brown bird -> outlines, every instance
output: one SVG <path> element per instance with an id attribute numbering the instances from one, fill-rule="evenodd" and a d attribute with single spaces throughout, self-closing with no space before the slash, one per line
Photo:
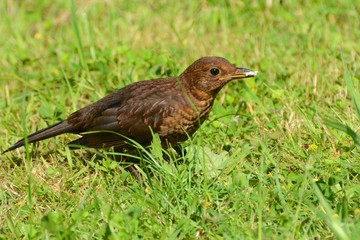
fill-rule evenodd
<path id="1" fill-rule="evenodd" d="M 117 152 L 132 148 L 126 138 L 132 139 L 144 146 L 148 146 L 152 140 L 152 132 L 159 135 L 163 146 L 175 146 L 179 143 L 184 141 L 196 131 L 208 116 L 216 96 L 220 89 L 227 83 L 235 79 L 254 77 L 256 72 L 243 68 L 237 68 L 222 57 L 203 57 L 191 64 L 180 76 L 141 81 L 131 84 L 108 95 L 94 103 L 71 114 L 67 119 L 32 134 L 27 137 L 29 144 L 65 133 L 81 134 L 82 137 L 70 143 L 72 145 L 100 148 L 114 147 Z M 4 153 L 25 145 L 25 139 L 22 139 L 6 150 Z M 88 134 L 85 132 L 94 132 Z"/>

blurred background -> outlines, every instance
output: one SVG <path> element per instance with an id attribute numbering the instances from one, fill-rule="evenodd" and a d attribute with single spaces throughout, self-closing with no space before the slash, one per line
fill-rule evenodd
<path id="1" fill-rule="evenodd" d="M 138 193 L 136 201 L 131 197 L 134 191 L 125 187 L 113 198 L 115 190 L 109 188 L 106 170 L 98 176 L 96 168 L 84 172 L 81 164 L 72 167 L 98 184 L 93 194 L 101 193 L 97 201 L 89 203 L 80 197 L 66 204 L 57 206 L 63 191 L 70 196 L 83 196 L 87 183 L 71 181 L 78 189 L 70 189 L 67 180 L 75 175 L 72 168 L 68 171 L 71 154 L 82 159 L 82 153 L 70 153 L 63 147 L 73 136 L 67 136 L 39 144 L 38 148 L 43 154 L 53 148 L 56 153 L 25 158 L 20 150 L 11 155 L 1 156 L 0 179 L 3 203 L 0 223 L 2 236 L 46 236 L 46 231 L 61 235 L 71 224 L 70 236 L 76 236 L 76 230 L 87 232 L 94 230 L 94 235 L 84 237 L 103 236 L 107 228 L 154 238 L 164 231 L 165 236 L 207 238 L 221 237 L 307 239 L 348 239 L 359 236 L 360 209 L 359 204 L 359 150 L 354 143 L 354 133 L 359 131 L 360 112 L 355 98 L 359 96 L 360 62 L 360 1 L 341 0 L 335 1 L 270 0 L 262 1 L 114 1 L 109 0 L 57 1 L 4 0 L 0 2 L 0 118 L 1 150 L 5 149 L 25 134 L 37 130 L 66 117 L 70 113 L 95 101 L 118 88 L 139 80 L 178 75 L 195 60 L 203 56 L 213 55 L 225 57 L 237 66 L 260 71 L 257 78 L 228 84 L 219 94 L 209 119 L 195 136 L 193 143 L 184 143 L 193 157 L 197 148 L 203 145 L 209 161 L 218 161 L 213 167 L 224 175 L 210 174 L 209 179 L 217 178 L 213 196 L 211 190 L 179 194 L 185 198 L 173 205 L 162 202 L 165 189 L 159 190 L 159 199 L 152 188 L 154 202 L 146 202 L 146 193 Z M 112 217 L 80 215 L 76 221 L 72 218 L 83 201 L 97 209 L 123 214 L 114 209 L 134 209 L 128 216 L 137 227 L 125 230 L 115 224 L 111 226 Z M 28 173 L 33 174 L 36 203 L 29 204 Z M 175 216 L 160 215 L 173 208 L 181 211 Z M 215 202 L 221 191 L 227 200 Z M 41 226 L 38 235 L 32 235 L 31 229 Z M 65 228 L 60 230 L 48 227 L 55 223 Z M 120 179 L 117 185 L 122 187 L 125 177 L 119 173 Z M 113 168 L 105 162 L 101 167 L 102 171 Z M 111 201 L 113 205 L 107 210 L 101 208 Z M 159 180 L 158 185 L 168 186 L 173 180 L 163 183 Z M 195 174 L 199 173 L 201 165 L 194 167 Z M 103 219 L 107 224 L 96 223 L 97 219 Z M 338 129 L 348 131 L 351 137 Z M 330 118 L 333 124 L 326 124 Z M 24 206 L 32 206 L 21 211 Z M 22 166 L 26 158 L 26 167 Z"/>

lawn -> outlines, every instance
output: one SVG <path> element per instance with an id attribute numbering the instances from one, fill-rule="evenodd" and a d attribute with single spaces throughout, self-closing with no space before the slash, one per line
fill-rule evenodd
<path id="1" fill-rule="evenodd" d="M 184 1 L 102 1 L 96 0 L 74 1 L 9 1 L 0 1 L 0 117 L 0 151 L 4 150 L 24 136 L 66 118 L 71 113 L 130 83 L 146 79 L 178 75 L 197 58 L 209 55 L 221 56 L 238 66 L 259 71 L 257 78 L 229 83 L 218 95 L 209 118 L 191 139 L 182 144 L 180 152 L 161 149 L 157 136 L 149 148 L 139 150 L 144 185 L 137 182 L 121 163 L 114 161 L 114 153 L 109 149 L 100 150 L 88 149 L 70 151 L 66 144 L 78 136 L 63 135 L 18 149 L 0 156 L 0 239 L 235 239 L 360 239 L 360 148 L 351 136 L 338 129 L 347 126 L 355 132 L 360 132 L 360 114 L 355 101 L 360 89 L 360 1 L 341 0 L 335 1 Z"/>

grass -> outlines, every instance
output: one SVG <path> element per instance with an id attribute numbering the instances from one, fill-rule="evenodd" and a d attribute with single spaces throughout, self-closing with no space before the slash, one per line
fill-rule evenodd
<path id="1" fill-rule="evenodd" d="M 179 155 L 161 149 L 158 141 L 139 155 L 146 168 L 141 168 L 146 184 L 145 188 L 138 184 L 112 157 L 112 151 L 79 150 L 71 152 L 65 144 L 77 136 L 66 135 L 47 140 L 0 156 L 0 239 L 35 238 L 87 239 L 92 238 L 125 239 L 331 239 L 360 239 L 360 154 L 351 137 L 325 124 L 329 119 L 349 127 L 354 133 L 359 131 L 358 107 L 352 98 L 359 90 L 359 74 L 360 4 L 356 1 L 265 1 L 191 1 L 184 3 L 169 1 L 95 1 L 76 2 L 60 1 L 0 1 L 0 74 L 1 88 L 0 149 L 4 150 L 23 136 L 63 119 L 72 112 L 127 84 L 141 80 L 178 74 L 200 56 L 215 55 L 226 57 L 237 65 L 260 71 L 256 80 L 248 79 L 246 83 L 232 82 L 219 93 L 209 119 L 193 137 L 182 145 L 184 153 Z M 352 87 L 345 85 L 351 81 Z"/>

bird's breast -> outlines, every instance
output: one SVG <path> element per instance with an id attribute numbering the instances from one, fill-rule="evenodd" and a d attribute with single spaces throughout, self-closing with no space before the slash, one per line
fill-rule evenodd
<path id="1" fill-rule="evenodd" d="M 167 138 L 179 138 L 179 141 L 184 141 L 187 137 L 192 135 L 200 126 L 207 118 L 210 112 L 212 105 L 212 101 L 201 101 L 190 104 L 186 104 L 186 105 L 176 109 L 171 115 L 164 118 L 158 132 L 160 136 L 164 136 Z"/>

